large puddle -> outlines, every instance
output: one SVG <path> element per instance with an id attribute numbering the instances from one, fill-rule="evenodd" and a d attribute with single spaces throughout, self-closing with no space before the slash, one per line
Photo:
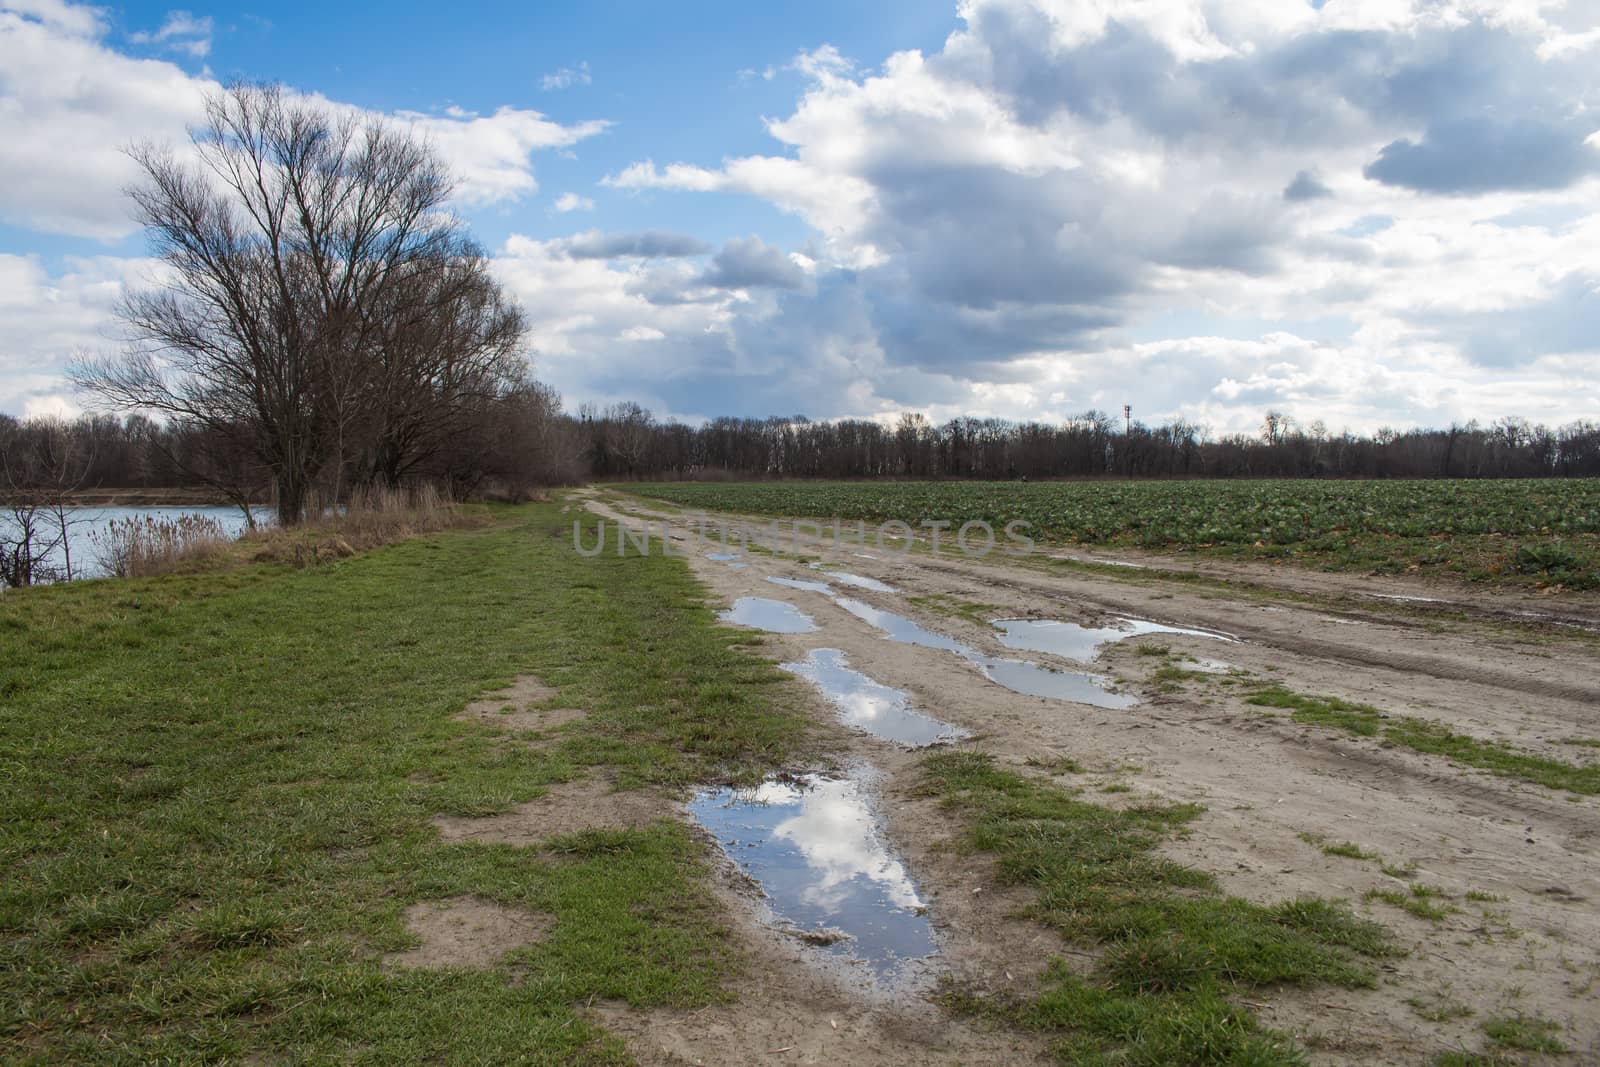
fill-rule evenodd
<path id="1" fill-rule="evenodd" d="M 1105 680 L 1093 675 L 1053 670 L 1023 661 L 975 656 L 966 657 L 981 669 L 987 678 L 1012 691 L 1031 696 L 1072 701 L 1102 708 L 1118 709 L 1131 707 L 1140 702 L 1135 695 L 1113 691 Z"/>
<path id="2" fill-rule="evenodd" d="M 1118 617 L 1114 626 L 1092 627 L 1056 620 L 1008 619 L 997 620 L 992 623 L 1000 632 L 999 640 L 1005 647 L 1026 651 L 1042 652 L 1085 663 L 1093 661 L 1105 645 L 1134 637 L 1155 634 L 1187 635 L 1229 642 L 1236 639 L 1220 633 L 1169 626 L 1144 620 Z"/>
<path id="3" fill-rule="evenodd" d="M 818 688 L 837 709 L 840 720 L 847 725 L 892 742 L 910 747 L 920 747 L 959 740 L 970 735 L 962 729 L 915 710 L 906 692 L 882 684 L 847 666 L 844 652 L 838 649 L 824 648 L 813 650 L 805 661 L 781 664 L 782 668 L 801 676 Z"/>
<path id="4" fill-rule="evenodd" d="M 812 619 L 787 602 L 757 597 L 739 597 L 731 608 L 719 613 L 720 620 L 775 633 L 811 633 L 819 629 Z"/>
<path id="5" fill-rule="evenodd" d="M 795 782 L 769 781 L 753 789 L 719 789 L 698 793 L 688 806 L 692 817 L 715 836 L 730 859 L 763 888 L 768 904 L 778 920 L 841 961 L 855 960 L 867 965 L 880 982 L 901 977 L 908 963 L 937 952 L 923 902 L 905 866 L 888 848 L 866 797 L 864 771 L 847 778 L 831 779 L 812 774 Z"/>
<path id="6" fill-rule="evenodd" d="M 1073 701 L 1103 708 L 1127 708 L 1139 703 L 1135 696 L 1114 691 L 1105 679 L 1086 673 L 1059 671 L 1022 661 L 984 656 L 968 645 L 929 630 L 909 619 L 850 598 L 839 597 L 835 600 L 841 607 L 884 632 L 890 640 L 954 652 L 982 671 L 989 679 L 1006 688 L 1024 695 Z"/>

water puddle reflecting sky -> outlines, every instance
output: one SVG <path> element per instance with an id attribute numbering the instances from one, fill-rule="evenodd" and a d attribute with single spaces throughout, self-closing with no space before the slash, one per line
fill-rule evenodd
<path id="1" fill-rule="evenodd" d="M 811 633 L 819 629 L 812 619 L 787 602 L 757 597 L 739 597 L 731 608 L 720 613 L 718 617 L 721 621 L 734 623 L 774 633 Z"/>
<path id="2" fill-rule="evenodd" d="M 835 600 L 841 607 L 884 632 L 890 640 L 954 652 L 978 668 L 989 679 L 1006 688 L 1024 695 L 1073 701 L 1106 708 L 1127 708 L 1139 702 L 1135 696 L 1114 691 L 1105 679 L 1086 673 L 1054 670 L 1028 662 L 984 656 L 968 645 L 928 630 L 909 619 L 850 598 L 840 597 Z"/>
<path id="3" fill-rule="evenodd" d="M 1133 618 L 1118 618 L 1113 626 L 1092 627 L 1056 620 L 1014 619 L 996 620 L 993 624 L 1000 632 L 999 641 L 1008 648 L 1052 654 L 1085 663 L 1093 661 L 1105 645 L 1133 637 L 1155 634 L 1172 634 L 1202 637 L 1231 643 L 1236 639 L 1220 633 L 1175 627 Z"/>
<path id="4" fill-rule="evenodd" d="M 847 725 L 892 742 L 910 747 L 920 747 L 959 740 L 970 735 L 962 729 L 915 710 L 906 692 L 882 684 L 847 666 L 845 654 L 839 649 L 824 648 L 813 650 L 805 661 L 781 664 L 782 668 L 803 677 L 824 693 L 837 710 L 841 721 Z"/>
<path id="5" fill-rule="evenodd" d="M 845 936 L 822 950 L 833 956 L 863 961 L 881 982 L 901 975 L 907 962 L 933 955 L 937 950 L 921 898 L 907 869 L 886 844 L 866 796 L 867 771 L 857 771 L 847 778 L 833 779 L 812 775 L 793 782 L 771 780 L 754 789 L 720 789 L 701 792 L 688 804 L 692 817 L 715 836 L 729 858 L 760 885 L 776 918 L 804 934 Z"/>
<path id="6" fill-rule="evenodd" d="M 928 630 L 908 618 L 872 606 L 862 601 L 846 597 L 838 597 L 835 602 L 853 615 L 886 633 L 890 640 L 969 655 L 973 652 L 969 647 L 953 639 Z"/>

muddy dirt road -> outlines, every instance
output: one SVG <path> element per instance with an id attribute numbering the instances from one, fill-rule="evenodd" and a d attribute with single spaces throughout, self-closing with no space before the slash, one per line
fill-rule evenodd
<path id="1" fill-rule="evenodd" d="M 1425 1063 L 1446 1050 L 1483 1050 L 1485 1019 L 1535 1016 L 1555 1022 L 1568 1053 L 1547 1062 L 1600 1062 L 1600 800 L 1365 737 L 1295 722 L 1288 713 L 1245 702 L 1262 685 L 1357 702 L 1571 764 L 1595 763 L 1600 749 L 1573 743 L 1600 738 L 1600 637 L 1578 627 L 1594 614 L 1580 608 L 1563 626 L 1535 620 L 1529 598 L 1457 597 L 1457 604 L 1408 601 L 1404 584 L 1228 566 L 1200 583 L 1147 570 L 907 553 L 731 521 L 735 546 L 702 536 L 694 520 L 644 501 L 589 491 L 573 500 L 613 523 L 667 534 L 719 606 L 757 625 L 763 652 L 812 682 L 818 720 L 844 726 L 842 792 L 806 808 L 799 792 L 765 799 L 796 805 L 780 832 L 790 851 L 764 868 L 750 849 L 773 830 L 742 819 L 734 797 L 697 814 L 731 857 L 727 891 L 758 964 L 738 1003 L 689 1021 L 605 1013 L 643 1063 L 723 1063 L 770 1062 L 937 1063 L 1029 1062 L 1043 1047 L 1010 1031 L 946 1017 L 924 995 L 941 978 L 984 992 L 1026 992 L 1050 958 L 1089 959 L 1054 933 L 1014 914 L 1027 897 L 996 885 L 985 860 L 948 847 L 962 827 L 910 785 L 925 750 L 894 741 L 974 747 L 1021 774 L 1050 775 L 1068 759 L 1080 770 L 1056 777 L 1096 803 L 1195 802 L 1206 811 L 1166 853 L 1216 876 L 1226 891 L 1262 903 L 1308 894 L 1342 898 L 1391 930 L 1408 954 L 1386 963 L 1378 989 L 1274 992 L 1250 1004 L 1266 1024 L 1296 1034 L 1316 1063 Z M 827 941 L 828 923 L 805 911 L 805 864 L 879 893 L 879 916 L 923 915 L 939 951 L 891 973 Z M 1443 890 L 1449 914 L 1431 921 L 1368 895 L 1421 884 Z M 1326 853 L 1323 846 L 1349 843 L 1366 858 Z M 754 893 L 739 871 L 761 875 L 767 894 Z"/>

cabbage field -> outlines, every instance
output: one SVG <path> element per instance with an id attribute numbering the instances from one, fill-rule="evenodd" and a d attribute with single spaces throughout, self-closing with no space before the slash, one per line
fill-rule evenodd
<path id="1" fill-rule="evenodd" d="M 1440 569 L 1473 578 L 1513 577 L 1579 587 L 1595 584 L 1600 537 L 1600 479 L 1545 480 L 1217 481 L 1041 483 L 997 482 L 854 482 L 666 483 L 629 486 L 629 491 L 695 509 L 875 522 L 987 521 L 997 529 L 1016 519 L 1032 524 L 1029 535 L 1039 540 L 1162 550 L 1205 550 L 1215 554 L 1298 558 L 1332 567 L 1370 567 L 1381 571 Z"/>

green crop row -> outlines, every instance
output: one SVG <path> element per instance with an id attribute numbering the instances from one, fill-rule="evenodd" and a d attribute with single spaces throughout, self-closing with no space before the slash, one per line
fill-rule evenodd
<path id="1" fill-rule="evenodd" d="M 1559 480 L 1308 481 L 1304 480 L 1072 483 L 963 482 L 840 483 L 836 482 L 673 483 L 632 486 L 632 491 L 696 509 L 877 522 L 986 521 L 998 529 L 1011 521 L 1028 522 L 1030 536 L 1050 541 L 1129 545 L 1157 549 L 1218 548 L 1274 555 L 1312 555 L 1360 563 L 1409 561 L 1424 565 L 1455 561 L 1477 572 L 1533 575 L 1582 585 L 1592 579 L 1595 539 L 1600 533 L 1600 479 Z M 1474 542 L 1467 551 L 1453 541 Z M 1373 552 L 1387 542 L 1391 551 Z"/>

